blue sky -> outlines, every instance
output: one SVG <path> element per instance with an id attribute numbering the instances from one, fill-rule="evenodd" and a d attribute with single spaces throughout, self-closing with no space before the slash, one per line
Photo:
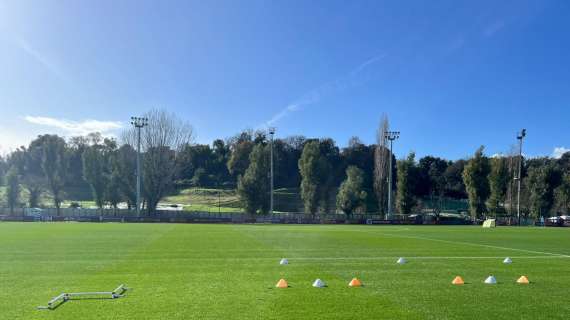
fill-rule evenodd
<path id="1" fill-rule="evenodd" d="M 129 117 L 153 108 L 162 108 L 173 112 L 195 126 L 197 143 L 210 143 L 214 138 L 230 136 L 243 129 L 276 125 L 278 137 L 297 134 L 313 137 L 332 137 L 343 147 L 352 135 L 372 144 L 380 116 L 386 112 L 394 129 L 403 132 L 395 150 L 400 158 L 413 149 L 420 156 L 431 154 L 453 159 L 468 157 L 480 145 L 485 145 L 488 154 L 507 152 L 516 141 L 516 132 L 524 126 L 529 131 L 524 153 L 532 156 L 547 155 L 570 147 L 569 123 L 570 111 L 570 1 L 244 1 L 84 1 L 0 1 L 0 149 L 4 152 L 27 142 L 38 134 L 51 132 L 67 136 L 98 130 L 110 135 L 116 134 L 128 124 Z"/>

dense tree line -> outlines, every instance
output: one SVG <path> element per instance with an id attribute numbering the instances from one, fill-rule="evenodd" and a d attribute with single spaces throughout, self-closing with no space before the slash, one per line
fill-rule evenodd
<path id="1" fill-rule="evenodd" d="M 522 180 L 521 205 L 524 216 L 536 217 L 570 212 L 570 152 L 558 159 L 546 158 L 522 159 L 515 155 L 487 157 L 483 147 L 477 149 L 471 158 L 452 161 L 428 155 L 418 160 L 413 152 L 403 159 L 397 160 L 387 147 L 385 133 L 389 128 L 387 117 L 383 117 L 379 126 L 376 144 L 366 145 L 356 137 L 351 138 L 346 147 L 341 148 L 330 138 L 317 139 L 295 136 L 273 140 L 275 189 L 286 188 L 298 190 L 305 212 L 313 215 L 338 211 L 348 214 L 369 212 L 383 214 L 387 207 L 388 177 L 392 169 L 394 207 L 399 214 L 423 212 L 427 207 L 438 216 L 442 208 L 442 199 L 468 199 L 470 215 L 474 218 L 499 215 L 514 216 L 516 212 L 516 183 L 518 164 L 522 160 Z M 39 136 L 26 147 L 21 147 L 0 160 L 0 181 L 4 186 L 4 202 L 9 207 L 39 207 L 42 199 L 49 198 L 54 207 L 59 209 L 64 199 L 91 199 L 100 207 L 116 207 L 122 202 L 132 209 L 136 202 L 136 130 L 132 128 L 125 131 L 118 140 L 103 137 L 97 133 L 67 139 L 49 134 Z M 150 125 L 141 130 L 143 199 L 147 211 L 152 214 L 163 197 L 178 189 L 192 186 L 236 189 L 246 212 L 264 214 L 269 211 L 269 192 L 270 140 L 264 131 L 246 130 L 226 139 L 217 139 L 210 145 L 194 144 L 192 127 L 172 114 L 157 109 L 146 114 Z"/>

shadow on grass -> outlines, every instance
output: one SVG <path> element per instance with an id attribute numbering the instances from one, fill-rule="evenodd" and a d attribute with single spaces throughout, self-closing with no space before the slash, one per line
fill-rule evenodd
<path id="1" fill-rule="evenodd" d="M 48 310 L 53 311 L 57 309 L 69 301 L 86 301 L 107 300 L 115 300 L 119 298 L 117 296 L 117 298 L 101 296 L 100 297 L 94 296 L 92 297 L 86 296 L 84 297 L 72 297 L 64 299 L 63 299 L 57 304 L 55 304 L 50 307 L 45 307 L 41 306 L 37 308 L 40 310 Z M 120 296 L 123 297 L 125 296 Z"/>

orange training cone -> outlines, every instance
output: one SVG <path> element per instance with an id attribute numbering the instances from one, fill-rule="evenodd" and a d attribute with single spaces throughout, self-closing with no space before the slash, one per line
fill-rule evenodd
<path id="1" fill-rule="evenodd" d="M 354 278 L 350 281 L 349 286 L 352 287 L 361 287 L 362 285 L 361 281 L 357 278 Z"/>
<path id="2" fill-rule="evenodd" d="M 523 275 L 523 276 L 520 277 L 517 281 L 518 284 L 529 284 L 529 281 L 527 277 Z"/>
<path id="3" fill-rule="evenodd" d="M 457 276 L 453 279 L 452 284 L 455 285 L 462 285 L 464 284 L 464 280 L 459 276 Z"/>
<path id="4" fill-rule="evenodd" d="M 288 284 L 286 280 L 284 279 L 280 279 L 276 285 L 276 288 L 288 288 Z"/>

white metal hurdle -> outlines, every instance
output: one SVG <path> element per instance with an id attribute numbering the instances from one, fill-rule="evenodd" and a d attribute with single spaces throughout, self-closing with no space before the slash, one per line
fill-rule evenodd
<path id="1" fill-rule="evenodd" d="M 67 293 L 63 293 L 51 299 L 47 304 L 47 306 L 38 306 L 37 308 L 41 310 L 52 310 L 56 308 L 63 303 L 75 297 L 94 296 L 109 296 L 108 298 L 112 299 L 121 298 L 128 289 L 123 283 L 114 290 L 109 292 L 105 291 L 101 292 L 87 292 Z"/>

